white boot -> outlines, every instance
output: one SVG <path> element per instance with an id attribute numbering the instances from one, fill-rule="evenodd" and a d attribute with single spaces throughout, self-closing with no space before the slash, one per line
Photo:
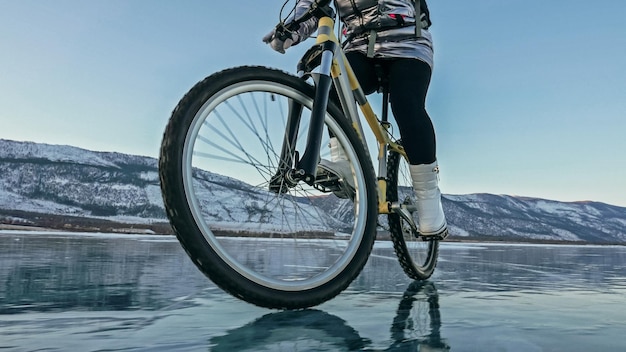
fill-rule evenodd
<path id="1" fill-rule="evenodd" d="M 436 160 L 433 164 L 410 165 L 409 167 L 413 183 L 414 190 L 417 197 L 417 208 L 419 224 L 419 231 L 424 236 L 445 234 L 447 230 L 447 224 L 441 202 L 441 193 L 438 184 L 438 177 L 439 169 Z"/>

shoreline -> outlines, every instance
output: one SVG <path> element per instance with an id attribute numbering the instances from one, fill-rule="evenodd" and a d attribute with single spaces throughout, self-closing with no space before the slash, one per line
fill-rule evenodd
<path id="1" fill-rule="evenodd" d="M 133 236 L 141 235 L 150 236 L 176 236 L 172 233 L 157 233 L 149 229 L 144 228 L 122 227 L 114 229 L 96 229 L 92 228 L 88 229 L 61 229 L 28 225 L 4 224 L 0 224 L 0 231 L 13 231 L 22 233 L 35 232 L 63 233 L 70 234 L 74 233 L 79 234 L 113 234 L 122 236 L 126 235 Z M 526 244 L 533 245 L 565 245 L 588 246 L 626 246 L 626 243 L 596 243 L 577 241 L 538 240 L 515 241 L 508 239 L 497 240 L 483 237 L 477 238 L 467 239 L 463 237 L 449 237 L 441 243 L 478 244 L 500 244 L 505 245 L 509 244 L 518 245 L 522 245 Z M 377 239 L 377 241 L 389 241 L 389 239 Z"/>

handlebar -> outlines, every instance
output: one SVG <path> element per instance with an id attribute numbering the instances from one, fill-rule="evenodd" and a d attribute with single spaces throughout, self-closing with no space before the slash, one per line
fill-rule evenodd
<path id="1" fill-rule="evenodd" d="M 288 23 L 281 22 L 276 26 L 275 33 L 275 37 L 276 37 L 283 41 L 291 37 L 291 33 L 299 29 L 300 24 L 308 20 L 313 17 L 318 17 L 318 18 L 326 16 L 333 17 L 333 15 L 329 8 L 325 7 L 330 3 L 331 0 L 315 0 L 308 11 L 298 18 L 294 18 L 293 20 Z"/>

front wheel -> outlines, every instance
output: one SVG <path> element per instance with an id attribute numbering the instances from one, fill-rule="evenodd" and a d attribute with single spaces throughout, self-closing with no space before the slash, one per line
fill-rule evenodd
<path id="1" fill-rule="evenodd" d="M 425 280 L 433 274 L 437 262 L 439 241 L 435 239 L 423 240 L 405 220 L 395 213 L 389 213 L 388 218 L 389 228 L 393 245 L 400 264 L 407 276 L 416 280 Z M 413 187 L 408 163 L 405 157 L 391 150 L 388 157 L 388 174 L 387 201 L 412 205 L 416 204 L 416 196 Z M 418 222 L 417 213 L 412 210 L 411 215 L 416 225 Z"/>
<path id="2" fill-rule="evenodd" d="M 197 267 L 217 285 L 234 296 L 263 307 L 294 309 L 317 305 L 339 294 L 360 273 L 370 254 L 375 238 L 377 207 L 376 187 L 372 164 L 355 131 L 335 104 L 329 101 L 319 157 L 330 160 L 330 135 L 336 139 L 345 152 L 348 173 L 339 180 L 326 178 L 322 181 L 309 184 L 289 176 L 295 161 L 305 148 L 315 89 L 303 80 L 280 71 L 261 67 L 240 67 L 223 71 L 208 77 L 192 88 L 176 107 L 164 134 L 159 164 L 159 169 L 164 202 L 170 222 L 179 241 Z M 337 184 L 354 185 L 352 193 L 338 192 Z"/>

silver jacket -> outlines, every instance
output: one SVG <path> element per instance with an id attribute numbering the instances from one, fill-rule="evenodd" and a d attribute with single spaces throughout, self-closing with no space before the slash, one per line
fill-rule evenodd
<path id="1" fill-rule="evenodd" d="M 415 6 L 412 0 L 334 0 L 334 6 L 343 24 L 343 35 L 352 38 L 345 48 L 346 52 L 357 51 L 367 55 L 369 38 L 375 32 L 376 40 L 374 46 L 369 51 L 369 55 L 375 58 L 414 58 L 424 61 L 433 67 L 433 46 L 431 33 L 423 27 L 418 37 L 415 28 Z M 317 27 L 317 19 L 313 19 L 301 24 L 298 31 L 301 41 L 313 34 Z M 298 17 L 309 9 L 314 0 L 298 0 L 295 11 L 294 16 Z M 398 26 L 398 17 L 402 18 L 403 26 Z"/>

